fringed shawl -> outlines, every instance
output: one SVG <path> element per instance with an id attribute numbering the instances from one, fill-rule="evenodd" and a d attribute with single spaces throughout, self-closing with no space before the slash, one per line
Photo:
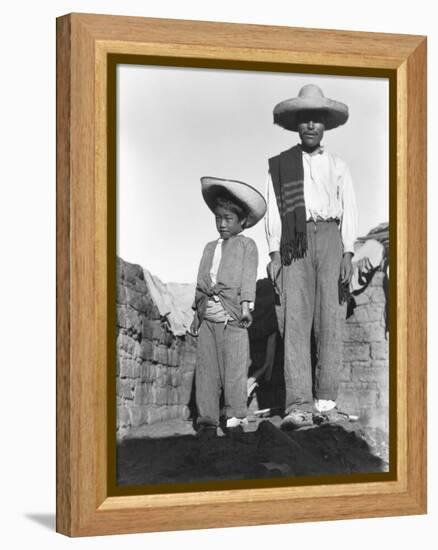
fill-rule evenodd
<path id="1" fill-rule="evenodd" d="M 282 224 L 280 251 L 282 265 L 290 265 L 293 260 L 299 259 L 305 256 L 307 249 L 306 210 L 304 196 L 304 172 L 301 146 L 297 145 L 282 153 L 269 159 L 269 167 L 280 215 Z"/>

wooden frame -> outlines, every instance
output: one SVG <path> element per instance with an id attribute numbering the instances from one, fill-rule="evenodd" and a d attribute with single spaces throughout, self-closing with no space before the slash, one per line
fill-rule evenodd
<path id="1" fill-rule="evenodd" d="M 292 28 L 77 14 L 71 14 L 57 19 L 57 531 L 72 536 L 264 524 L 426 513 L 426 51 L 426 37 Z M 396 81 L 396 127 L 394 163 L 397 179 L 393 190 L 396 208 L 392 219 L 396 220 L 395 259 L 390 270 L 396 285 L 396 302 L 391 306 L 397 321 L 394 342 L 396 401 L 396 473 L 394 481 L 332 484 L 113 497 L 108 494 L 107 432 L 109 419 L 107 414 L 108 308 L 108 241 L 112 226 L 107 191 L 108 160 L 115 152 L 107 147 L 107 63 L 109 54 L 130 54 L 178 59 L 182 65 L 191 58 L 205 63 L 276 64 L 332 74 L 346 74 L 384 70 Z"/>

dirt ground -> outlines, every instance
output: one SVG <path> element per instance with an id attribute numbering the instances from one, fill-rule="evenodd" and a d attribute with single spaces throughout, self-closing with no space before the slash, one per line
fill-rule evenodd
<path id="1" fill-rule="evenodd" d="M 144 426 L 133 431 L 117 447 L 117 483 L 121 486 L 130 486 L 213 481 L 218 480 L 241 480 L 358 473 L 372 473 L 388 471 L 388 447 L 384 435 L 378 430 L 364 427 L 356 422 L 348 422 L 290 431 L 279 430 L 281 419 L 275 416 L 268 419 L 252 419 L 246 432 L 233 439 L 219 431 L 219 436 L 211 441 L 197 438 L 191 422 L 179 420 Z"/>

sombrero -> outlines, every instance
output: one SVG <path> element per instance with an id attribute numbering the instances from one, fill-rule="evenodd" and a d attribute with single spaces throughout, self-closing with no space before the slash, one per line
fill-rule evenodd
<path id="1" fill-rule="evenodd" d="M 266 202 L 262 194 L 253 187 L 246 183 L 240 181 L 211 177 L 201 177 L 201 183 L 202 195 L 210 210 L 214 211 L 216 197 L 225 191 L 244 207 L 247 213 L 247 228 L 254 226 L 265 214 L 267 207 Z"/>
<path id="2" fill-rule="evenodd" d="M 349 114 L 347 105 L 342 103 L 325 97 L 321 89 L 317 85 L 309 84 L 302 87 L 299 92 L 298 97 L 285 100 L 276 105 L 273 112 L 274 118 L 274 123 L 288 130 L 294 131 L 298 131 L 297 122 L 297 115 L 300 111 L 307 110 L 312 110 L 323 111 L 326 116 L 325 130 L 329 130 L 337 127 L 345 123 L 348 119 Z"/>

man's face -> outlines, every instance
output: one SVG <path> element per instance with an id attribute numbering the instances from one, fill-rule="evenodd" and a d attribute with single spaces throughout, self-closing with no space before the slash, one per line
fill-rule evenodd
<path id="1" fill-rule="evenodd" d="M 302 111 L 297 115 L 298 131 L 304 149 L 313 150 L 319 146 L 324 134 L 326 117 L 324 111 L 315 111 L 309 110 L 307 111 Z"/>

